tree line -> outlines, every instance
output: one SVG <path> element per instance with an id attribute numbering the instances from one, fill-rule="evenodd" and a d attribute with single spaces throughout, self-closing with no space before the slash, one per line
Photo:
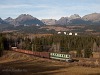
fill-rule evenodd
<path id="1" fill-rule="evenodd" d="M 77 52 L 77 56 L 81 57 L 82 55 L 82 51 L 84 51 L 85 58 L 86 57 L 90 57 L 93 51 L 93 48 L 95 51 L 98 46 L 99 48 L 100 42 L 100 37 L 94 36 L 87 36 L 89 35 L 85 36 L 77 36 L 71 35 L 73 36 L 63 35 L 58 35 L 56 34 L 48 36 L 36 37 L 31 37 L 31 38 L 23 34 L 24 35 L 16 35 L 10 34 L 4 37 L 6 37 L 5 41 L 3 41 L 3 44 L 1 44 L 0 43 L 2 49 L 0 50 L 4 49 L 2 48 L 3 47 L 6 49 L 8 49 L 12 47 L 13 46 L 15 46 L 20 49 L 24 49 L 34 51 L 40 51 L 40 52 L 44 51 L 48 52 L 50 51 L 54 52 L 54 47 L 57 45 L 60 47 L 56 49 L 60 49 L 56 52 L 65 52 L 67 53 L 71 51 L 75 51 Z M 2 38 L 0 38 L 0 42 L 2 43 Z M 96 46 L 92 46 L 94 45 L 94 42 Z M 3 45 L 5 46 L 2 46 Z"/>
<path id="2" fill-rule="evenodd" d="M 7 46 L 7 38 L 5 37 L 1 34 L 0 35 L 0 58 L 3 54 L 3 52 L 5 49 L 6 51 L 8 47 Z"/>

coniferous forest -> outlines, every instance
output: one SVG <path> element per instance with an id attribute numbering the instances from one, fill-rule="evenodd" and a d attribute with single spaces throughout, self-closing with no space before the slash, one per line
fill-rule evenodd
<path id="1" fill-rule="evenodd" d="M 0 58 L 2 56 L 4 48 L 4 37 L 2 37 L 1 33 L 0 36 Z"/>
<path id="2" fill-rule="evenodd" d="M 2 54 L 2 50 L 6 49 L 5 50 L 12 48 L 10 47 L 16 47 L 20 49 L 23 49 L 35 51 L 40 51 L 40 52 L 44 51 L 48 52 L 50 51 L 54 52 L 54 48 L 55 46 L 59 46 L 57 53 L 58 52 L 64 52 L 68 53 L 70 51 L 75 51 L 77 52 L 77 56 L 81 56 L 82 55 L 81 52 L 83 49 L 85 53 L 85 57 L 90 57 L 93 51 L 94 48 L 95 52 L 97 50 L 99 50 L 100 44 L 100 37 L 94 36 L 78 36 L 80 35 L 76 36 L 72 35 L 73 36 L 63 35 L 58 35 L 56 34 L 48 36 L 36 37 L 31 37 L 31 38 L 25 35 L 26 34 L 20 35 L 6 34 L 2 35 L 4 36 L 0 35 L 0 55 Z"/>

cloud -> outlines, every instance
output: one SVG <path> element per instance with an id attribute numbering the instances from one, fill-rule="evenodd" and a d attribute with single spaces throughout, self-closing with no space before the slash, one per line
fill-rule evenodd
<path id="1" fill-rule="evenodd" d="M 31 7 L 31 5 L 25 4 L 22 4 L 18 5 L 0 5 L 0 9 L 4 9 L 15 8 L 19 8 L 22 7 L 20 8 L 27 7 Z"/>
<path id="2" fill-rule="evenodd" d="M 39 8 L 43 9 L 41 8 L 48 9 L 53 7 L 43 4 L 34 5 L 28 4 L 18 4 L 16 5 L 0 5 L 0 9 L 8 9 L 21 8 L 21 9 L 26 8 L 31 9 L 29 8 L 33 9 L 31 8 L 35 9 L 39 9 Z"/>
<path id="3" fill-rule="evenodd" d="M 39 8 L 47 8 L 51 7 L 45 4 L 38 4 L 32 7 Z"/>
<path id="4" fill-rule="evenodd" d="M 2 18 L 9 16 L 13 17 L 17 17 L 19 15 L 24 13 L 29 14 L 40 19 L 45 18 L 54 18 L 58 19 L 63 16 L 69 16 L 73 14 L 78 14 L 82 16 L 88 14 L 86 13 L 100 12 L 100 0 L 93 0 L 95 1 L 87 0 L 63 0 L 65 1 L 57 0 L 27 0 L 29 1 L 25 0 L 7 0 L 5 1 L 1 1 L 0 4 L 0 12 L 1 16 L 0 17 L 4 17 Z"/>

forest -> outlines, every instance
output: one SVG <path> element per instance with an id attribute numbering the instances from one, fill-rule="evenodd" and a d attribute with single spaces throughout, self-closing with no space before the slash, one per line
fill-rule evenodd
<path id="1" fill-rule="evenodd" d="M 9 33 L 6 34 L 0 33 L 0 58 L 3 54 L 3 51 L 6 50 L 10 50 L 10 42 L 9 44 L 10 41 L 7 36 L 8 34 Z M 10 34 L 10 36 L 11 36 L 11 35 Z"/>
<path id="2" fill-rule="evenodd" d="M 58 35 L 56 34 L 48 36 L 36 37 L 31 37 L 31 38 L 25 35 L 26 34 L 21 35 L 23 34 L 20 35 L 16 34 L 17 35 L 13 34 L 5 34 L 2 36 L 0 36 L 0 53 L 2 53 L 2 50 L 7 49 L 5 50 L 10 49 L 12 48 L 10 47 L 16 47 L 20 49 L 30 50 L 34 51 L 38 51 L 43 52 L 41 51 L 52 52 L 63 52 L 68 53 L 70 51 L 75 51 L 77 52 L 77 56 L 80 56 L 80 58 L 82 54 L 81 53 L 82 49 L 83 51 L 84 49 L 85 57 L 90 57 L 93 51 L 99 51 L 100 43 L 100 37 L 87 35 L 88 36 L 80 35 L 82 36 L 77 36 L 71 35 L 73 36 L 63 35 Z"/>

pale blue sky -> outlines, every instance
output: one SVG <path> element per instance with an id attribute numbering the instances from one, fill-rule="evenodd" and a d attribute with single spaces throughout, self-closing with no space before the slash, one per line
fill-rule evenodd
<path id="1" fill-rule="evenodd" d="M 99 13 L 100 13 L 100 0 L 1 0 L 0 3 L 0 17 L 4 19 L 10 16 L 10 17 L 15 18 L 19 16 L 21 14 L 29 14 L 40 19 L 50 19 L 48 18 L 52 19 L 50 18 L 55 19 L 59 19 L 59 18 L 68 16 L 69 18 L 69 16 L 74 14 L 78 14 L 82 17 L 84 15 L 96 12 Z"/>

